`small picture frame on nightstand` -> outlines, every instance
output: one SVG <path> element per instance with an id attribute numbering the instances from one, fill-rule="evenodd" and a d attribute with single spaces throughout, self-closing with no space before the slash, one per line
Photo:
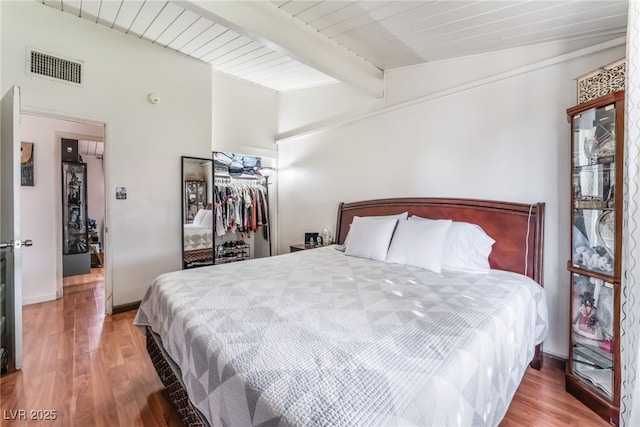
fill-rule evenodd
<path id="1" fill-rule="evenodd" d="M 309 245 L 316 246 L 318 241 L 319 233 L 317 232 L 309 232 L 305 233 L 304 243 Z"/>

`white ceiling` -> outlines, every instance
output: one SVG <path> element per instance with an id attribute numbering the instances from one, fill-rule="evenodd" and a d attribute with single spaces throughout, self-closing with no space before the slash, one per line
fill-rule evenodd
<path id="1" fill-rule="evenodd" d="M 196 58 L 209 64 L 217 71 L 279 91 L 308 87 L 341 80 L 377 95 L 381 94 L 383 71 L 433 61 L 548 42 L 563 42 L 568 52 L 626 35 L 627 0 L 597 0 L 469 1 L 455 0 L 433 1 L 422 0 L 400 1 L 356 0 L 352 1 L 330 0 L 211 1 L 107 0 L 35 0 L 110 28 Z"/>
<path id="2" fill-rule="evenodd" d="M 98 157 L 102 157 L 104 153 L 104 143 L 102 142 L 83 140 L 78 140 L 78 151 L 80 155 L 85 155 Z"/>

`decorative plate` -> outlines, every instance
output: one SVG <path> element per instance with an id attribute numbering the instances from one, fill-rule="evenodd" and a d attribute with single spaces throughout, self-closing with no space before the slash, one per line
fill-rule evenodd
<path id="1" fill-rule="evenodd" d="M 596 229 L 598 236 L 603 243 L 604 247 L 611 257 L 615 256 L 614 255 L 615 241 L 615 220 L 614 211 L 605 211 L 598 217 Z"/>

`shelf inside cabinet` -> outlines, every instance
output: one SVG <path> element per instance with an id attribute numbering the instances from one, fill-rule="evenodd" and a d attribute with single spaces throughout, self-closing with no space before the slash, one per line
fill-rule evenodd
<path id="1" fill-rule="evenodd" d="M 601 369 L 593 367 L 590 365 L 579 362 L 574 359 L 574 374 L 591 386 L 596 392 L 609 401 L 613 400 L 613 369 Z"/>
<path id="2" fill-rule="evenodd" d="M 593 390 L 609 401 L 613 399 L 614 372 L 616 360 L 614 354 L 614 348 L 616 332 L 615 323 L 615 285 L 599 278 L 575 273 L 572 276 L 572 284 L 571 341 L 572 345 L 570 370 L 572 374 L 591 386 Z"/>
<path id="3" fill-rule="evenodd" d="M 572 244 L 572 264 L 579 268 L 613 276 L 616 264 L 616 249 L 617 241 L 616 236 L 615 211 L 609 208 L 600 209 L 595 208 L 582 208 L 574 209 L 573 217 Z M 576 199 L 574 203 L 580 203 Z"/>

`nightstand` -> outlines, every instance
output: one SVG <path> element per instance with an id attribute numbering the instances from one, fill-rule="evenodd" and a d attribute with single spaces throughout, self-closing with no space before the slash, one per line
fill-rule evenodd
<path id="1" fill-rule="evenodd" d="M 290 245 L 290 252 L 303 251 L 301 250 L 313 249 L 318 247 L 320 246 L 316 246 L 307 244 L 299 244 L 295 245 Z"/>

